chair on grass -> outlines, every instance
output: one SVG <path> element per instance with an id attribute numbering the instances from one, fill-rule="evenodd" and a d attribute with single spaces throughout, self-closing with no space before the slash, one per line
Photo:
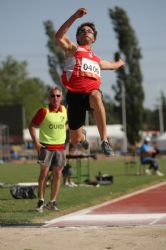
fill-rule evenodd
<path id="1" fill-rule="evenodd" d="M 125 175 L 136 175 L 137 173 L 137 161 L 135 160 L 131 160 L 133 159 L 126 161 L 124 162 L 125 166 Z"/>

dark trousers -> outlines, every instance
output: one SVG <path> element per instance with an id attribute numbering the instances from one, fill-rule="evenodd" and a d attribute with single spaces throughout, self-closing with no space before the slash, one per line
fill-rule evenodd
<path id="1" fill-rule="evenodd" d="M 159 169 L 159 164 L 158 163 L 154 158 L 150 157 L 146 157 L 146 159 L 141 160 L 141 162 L 144 166 L 144 164 L 149 164 L 149 169 L 154 169 L 155 171 Z"/>

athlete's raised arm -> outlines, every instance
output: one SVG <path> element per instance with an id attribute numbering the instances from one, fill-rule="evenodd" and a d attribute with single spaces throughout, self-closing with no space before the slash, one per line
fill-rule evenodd
<path id="1" fill-rule="evenodd" d="M 56 33 L 55 36 L 55 38 L 58 43 L 61 47 L 63 49 L 66 51 L 69 51 L 76 47 L 77 45 L 73 42 L 70 39 L 66 34 L 68 30 L 75 20 L 82 17 L 87 14 L 87 9 L 85 8 L 80 8 L 62 25 Z"/>
<path id="2" fill-rule="evenodd" d="M 113 62 L 105 60 L 101 60 L 99 63 L 99 65 L 102 71 L 103 70 L 112 70 L 116 69 L 115 70 L 125 65 L 125 63 L 122 59 L 118 59 L 120 60 Z"/>

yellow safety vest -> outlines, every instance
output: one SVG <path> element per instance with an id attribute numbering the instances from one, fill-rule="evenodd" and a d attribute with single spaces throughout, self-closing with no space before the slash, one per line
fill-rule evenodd
<path id="1" fill-rule="evenodd" d="M 53 145 L 59 144 L 63 144 L 65 143 L 66 135 L 66 130 L 67 114 L 66 109 L 63 105 L 62 108 L 62 112 L 58 111 L 59 112 L 51 112 L 50 113 L 49 108 L 48 106 L 46 107 L 47 111 L 46 115 L 43 121 L 40 126 L 39 138 L 41 143 Z"/>

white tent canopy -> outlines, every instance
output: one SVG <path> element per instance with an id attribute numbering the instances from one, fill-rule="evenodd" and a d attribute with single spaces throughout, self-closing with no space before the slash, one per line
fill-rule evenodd
<path id="1" fill-rule="evenodd" d="M 109 139 L 111 139 L 112 144 L 113 144 L 118 151 L 118 149 L 124 151 L 126 150 L 126 139 L 124 131 L 122 129 L 122 125 L 118 124 L 116 125 L 107 125 L 107 135 Z M 101 142 L 97 126 L 93 125 L 95 126 L 86 126 L 85 129 L 87 133 L 87 140 L 89 141 L 91 150 L 100 150 L 101 148 Z M 32 140 L 28 129 L 24 129 L 24 142 L 27 143 L 32 142 Z M 39 135 L 39 130 L 40 129 L 36 128 L 36 133 L 38 137 Z"/>
<path id="2" fill-rule="evenodd" d="M 118 124 L 116 125 L 107 125 L 107 136 L 110 140 L 111 138 L 111 142 L 113 145 L 114 149 L 120 151 L 125 152 L 126 148 L 126 137 L 124 132 L 122 129 L 122 125 Z M 91 150 L 98 151 L 102 150 L 101 149 L 101 142 L 99 134 L 97 127 L 98 126 L 87 126 L 85 127 L 87 134 L 87 138 L 90 144 L 90 146 Z"/>
<path id="3" fill-rule="evenodd" d="M 118 124 L 116 125 L 107 125 L 107 133 L 108 137 L 117 138 L 117 139 L 120 138 L 124 138 L 125 136 L 125 134 L 123 130 L 122 129 L 122 125 Z M 99 138 L 99 133 L 97 127 L 98 126 L 93 125 L 95 126 L 87 126 L 85 127 L 87 134 L 87 138 L 89 138 L 94 137 Z"/>
<path id="4" fill-rule="evenodd" d="M 32 142 L 32 140 L 28 129 L 24 129 L 23 134 L 24 142 Z M 36 128 L 36 134 L 38 138 L 39 136 L 39 130 L 40 129 Z"/>
<path id="5" fill-rule="evenodd" d="M 108 137 L 116 138 L 118 139 L 125 138 L 125 134 L 123 130 L 122 129 L 122 125 L 118 124 L 116 125 L 107 125 L 107 131 Z M 97 127 L 97 126 L 93 125 L 95 126 L 86 126 L 85 129 L 87 133 L 87 138 L 93 138 L 91 137 L 99 138 L 99 133 Z M 32 141 L 30 134 L 28 129 L 24 129 L 24 139 L 25 143 L 27 141 Z M 36 128 L 36 133 L 38 137 L 39 135 L 39 130 L 40 129 Z"/>

